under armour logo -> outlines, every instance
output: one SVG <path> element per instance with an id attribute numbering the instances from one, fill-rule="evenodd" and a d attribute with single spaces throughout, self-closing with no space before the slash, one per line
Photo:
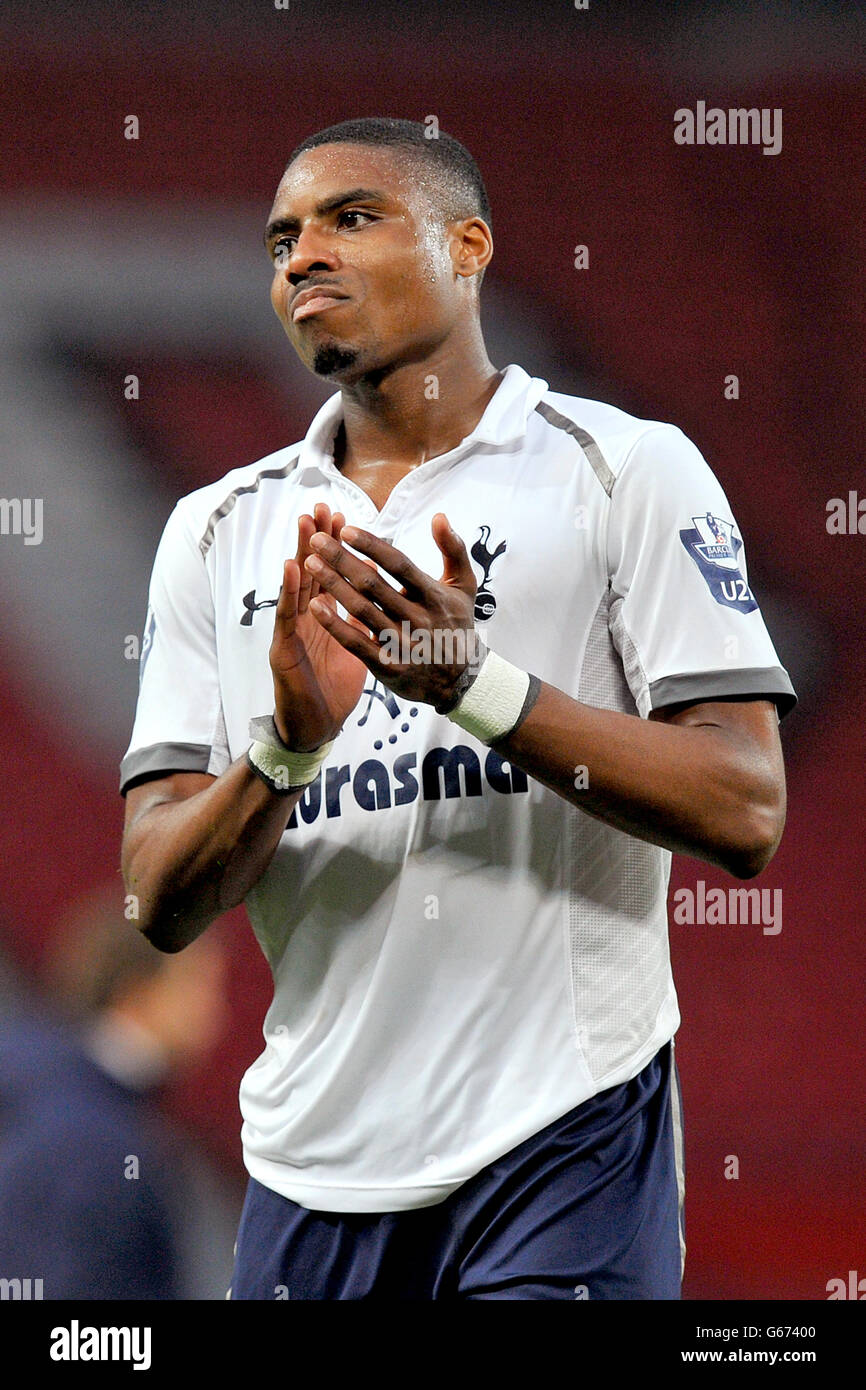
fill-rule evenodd
<path id="1" fill-rule="evenodd" d="M 255 613 L 263 609 L 274 607 L 278 604 L 278 598 L 262 601 L 257 603 L 255 600 L 256 590 L 254 589 L 243 597 L 242 601 L 246 611 L 243 614 L 240 619 L 240 625 L 251 627 Z"/>

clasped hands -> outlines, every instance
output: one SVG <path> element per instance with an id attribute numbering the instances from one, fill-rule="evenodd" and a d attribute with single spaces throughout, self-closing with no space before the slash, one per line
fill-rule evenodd
<path id="1" fill-rule="evenodd" d="M 432 519 L 432 534 L 443 556 L 444 568 L 439 581 L 426 573 L 391 544 L 354 525 L 342 526 L 339 540 L 321 530 L 312 535 L 303 567 L 323 591 L 369 631 L 341 619 L 334 605 L 320 595 L 310 599 L 309 612 L 344 649 L 359 658 L 384 685 L 403 698 L 428 703 L 442 713 L 453 707 L 455 689 L 466 667 L 474 661 L 478 648 L 474 622 L 474 602 L 477 584 L 466 547 L 440 511 Z M 374 566 L 391 576 L 401 587 L 396 589 Z M 345 547 L 349 546 L 367 558 L 363 559 Z"/>

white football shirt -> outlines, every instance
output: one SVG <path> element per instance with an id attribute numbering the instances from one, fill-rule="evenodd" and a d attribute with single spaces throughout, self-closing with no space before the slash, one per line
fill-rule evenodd
<path id="1" fill-rule="evenodd" d="M 596 1092 L 634 1077 L 678 1028 L 679 1016 L 669 959 L 666 902 L 671 855 L 582 813 L 425 705 L 397 698 L 369 675 L 363 696 L 291 818 L 268 870 L 245 900 L 253 929 L 274 975 L 274 999 L 264 1022 L 264 1049 L 241 1082 L 242 1138 L 247 1170 L 265 1185 L 308 1208 L 357 1212 L 409 1209 L 439 1202 L 482 1168 Z M 443 567 L 429 524 L 440 509 L 468 546 L 479 585 L 475 622 L 490 649 L 582 702 L 645 718 L 654 707 L 724 696 L 766 695 L 785 712 L 796 700 L 749 587 L 742 544 L 725 494 L 698 450 L 675 426 L 633 417 L 609 405 L 556 393 L 512 363 L 474 431 L 458 447 L 417 467 L 396 485 L 381 512 L 333 463 L 333 439 L 342 415 L 339 392 L 322 406 L 303 441 L 182 498 L 166 525 L 153 570 L 135 723 L 120 786 L 173 771 L 222 772 L 249 747 L 248 719 L 274 709 L 268 651 L 284 559 L 296 553 L 298 517 L 320 501 L 389 542 L 438 579 Z"/>

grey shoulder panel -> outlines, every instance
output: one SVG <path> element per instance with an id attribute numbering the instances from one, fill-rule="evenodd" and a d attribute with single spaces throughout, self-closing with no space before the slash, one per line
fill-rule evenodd
<path id="1" fill-rule="evenodd" d="M 585 430 L 542 400 L 535 407 L 536 411 L 552 426 L 572 436 L 584 454 L 592 469 L 608 496 L 611 495 L 616 478 L 606 461 L 595 439 Z"/>
<path id="2" fill-rule="evenodd" d="M 257 492 L 262 481 L 284 479 L 296 467 L 300 456 L 300 450 L 282 468 L 262 470 L 251 483 L 233 490 L 220 505 L 211 513 L 204 533 L 199 543 L 200 551 L 205 558 L 213 541 L 215 528 L 219 521 L 231 512 L 240 496 Z"/>

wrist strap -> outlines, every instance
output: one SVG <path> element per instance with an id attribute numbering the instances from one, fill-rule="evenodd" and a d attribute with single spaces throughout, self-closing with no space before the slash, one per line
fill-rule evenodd
<path id="1" fill-rule="evenodd" d="M 275 792 L 283 794 L 302 789 L 314 780 L 333 746 L 333 740 L 320 745 L 317 749 L 306 752 L 297 752 L 288 748 L 280 738 L 272 716 L 263 716 L 250 719 L 249 732 L 253 741 L 247 753 L 248 766 Z"/>
<path id="2" fill-rule="evenodd" d="M 484 743 L 491 743 L 511 732 L 524 720 L 536 698 L 541 684 L 538 679 L 488 650 L 479 672 L 455 708 L 447 713 L 448 718 Z"/>

